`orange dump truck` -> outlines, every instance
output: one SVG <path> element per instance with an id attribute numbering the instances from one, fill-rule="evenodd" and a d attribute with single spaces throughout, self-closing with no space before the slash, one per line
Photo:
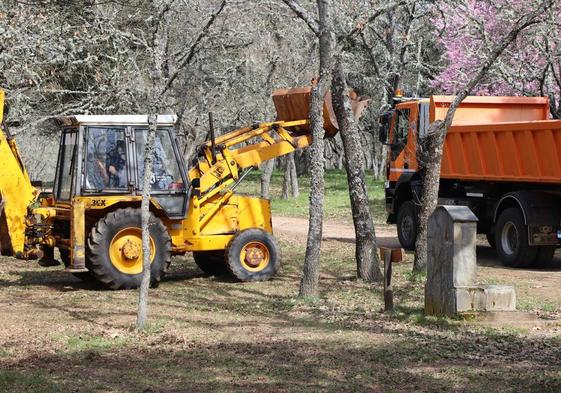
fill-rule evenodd
<path id="1" fill-rule="evenodd" d="M 547 98 L 519 97 L 468 97 L 458 109 L 445 140 L 441 172 L 439 204 L 466 205 L 478 216 L 478 232 L 486 234 L 490 244 L 495 248 L 504 263 L 511 266 L 542 266 L 550 263 L 561 238 L 561 120 L 550 120 L 549 103 Z M 397 224 L 399 240 L 404 248 L 413 250 L 417 231 L 417 214 L 423 183 L 423 175 L 418 162 L 418 142 L 424 138 L 430 123 L 444 118 L 454 97 L 446 96 L 433 96 L 429 99 L 402 99 L 380 118 L 380 140 L 389 146 L 387 164 L 386 207 L 389 214 L 388 222 Z"/>

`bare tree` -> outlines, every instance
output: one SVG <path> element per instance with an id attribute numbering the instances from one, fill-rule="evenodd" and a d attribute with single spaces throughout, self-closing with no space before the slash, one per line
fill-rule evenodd
<path id="1" fill-rule="evenodd" d="M 154 140 L 157 128 L 158 114 L 170 106 L 166 101 L 166 95 L 171 89 L 182 71 L 188 67 L 203 38 L 208 34 L 211 27 L 226 5 L 226 0 L 222 0 L 218 8 L 212 13 L 204 26 L 179 56 L 171 56 L 169 52 L 169 28 L 170 24 L 168 20 L 172 11 L 175 0 L 152 0 L 150 4 L 151 12 L 151 18 L 148 19 L 149 23 L 150 38 L 146 47 L 150 60 L 150 75 L 151 85 L 147 99 L 150 103 L 148 121 L 149 125 L 144 155 L 144 165 L 143 190 L 141 208 L 141 215 L 143 262 L 142 279 L 139 291 L 139 298 L 136 329 L 143 329 L 146 325 L 148 309 L 148 291 L 151 279 L 150 242 L 150 227 L 151 223 L 150 204 L 150 195 L 153 172 Z M 180 60 L 172 66 L 170 62 L 172 58 Z"/>
<path id="2" fill-rule="evenodd" d="M 361 148 L 361 142 L 354 117 L 348 92 L 348 88 L 340 56 L 336 60 L 333 75 L 333 101 L 345 152 L 347 177 L 356 239 L 356 253 L 357 273 L 358 277 L 368 282 L 382 281 L 383 277 L 380 268 L 380 262 L 377 247 L 375 231 L 366 188 L 364 170 L 364 159 Z"/>
<path id="3" fill-rule="evenodd" d="M 312 89 L 310 107 L 310 120 L 312 136 L 312 142 L 310 155 L 311 159 L 310 167 L 311 175 L 309 221 L 309 227 L 303 273 L 300 285 L 299 295 L 302 297 L 315 296 L 319 295 L 319 282 L 323 213 L 324 191 L 324 139 L 323 102 L 331 84 L 331 72 L 333 61 L 333 51 L 335 43 L 330 12 L 331 0 L 317 0 L 317 6 L 319 18 L 319 26 L 317 33 L 319 40 L 319 56 L 320 60 L 319 73 L 319 79 Z"/>
<path id="4" fill-rule="evenodd" d="M 275 160 L 273 159 L 264 162 L 261 166 L 262 173 L 261 176 L 261 197 L 265 199 L 270 199 L 270 186 L 272 175 L 274 170 Z"/>
<path id="5" fill-rule="evenodd" d="M 299 196 L 299 191 L 298 176 L 294 157 L 294 153 L 289 153 L 285 158 L 285 164 L 283 182 L 282 195 L 282 199 L 289 199 L 290 197 L 295 198 Z"/>
<path id="6" fill-rule="evenodd" d="M 413 271 L 418 272 L 425 270 L 427 261 L 427 234 L 428 220 L 437 205 L 443 148 L 447 132 L 453 120 L 456 109 L 486 74 L 503 52 L 518 35 L 522 31 L 529 26 L 539 22 L 542 15 L 551 7 L 555 0 L 544 0 L 539 3 L 533 11 L 517 19 L 508 33 L 499 40 L 479 67 L 477 72 L 467 84 L 459 91 L 447 112 L 445 119 L 433 122 L 430 126 L 422 145 L 424 162 L 423 167 L 424 176 L 420 210 L 418 218 L 418 233 L 416 243 L 416 250 Z"/>

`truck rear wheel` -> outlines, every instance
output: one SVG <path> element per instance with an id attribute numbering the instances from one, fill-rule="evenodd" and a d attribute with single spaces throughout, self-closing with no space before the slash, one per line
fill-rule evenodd
<path id="1" fill-rule="evenodd" d="M 399 208 L 397 218 L 397 229 L 399 241 L 402 247 L 407 250 L 414 250 L 417 236 L 417 214 L 415 204 L 411 201 L 405 201 Z"/>
<path id="2" fill-rule="evenodd" d="M 278 270 L 280 266 L 280 250 L 276 241 L 272 235 L 261 229 L 254 228 L 244 230 L 235 235 L 231 241 L 226 251 L 226 261 L 228 268 L 237 279 L 241 281 L 263 281 L 272 277 Z"/>
<path id="3" fill-rule="evenodd" d="M 220 251 L 201 251 L 193 252 L 193 257 L 195 262 L 200 269 L 205 273 L 211 276 L 220 276 L 227 275 L 229 271 L 226 265 L 225 256 L 225 249 Z"/>
<path id="4" fill-rule="evenodd" d="M 503 263 L 512 267 L 526 267 L 531 265 L 534 261 L 538 252 L 538 247 L 533 247 L 528 245 L 528 231 L 521 211 L 517 208 L 508 208 L 502 212 L 497 222 L 495 235 L 496 245 L 496 249 Z"/>
<path id="5" fill-rule="evenodd" d="M 140 285 L 142 277 L 142 262 L 143 258 L 142 247 L 141 210 L 136 208 L 125 208 L 111 212 L 99 220 L 92 229 L 88 240 L 87 255 L 91 265 L 90 270 L 97 280 L 110 289 L 129 289 L 136 288 Z M 157 217 L 150 213 L 149 227 L 150 231 L 151 255 L 151 285 L 155 286 L 166 272 L 171 260 L 171 240 L 165 226 Z"/>

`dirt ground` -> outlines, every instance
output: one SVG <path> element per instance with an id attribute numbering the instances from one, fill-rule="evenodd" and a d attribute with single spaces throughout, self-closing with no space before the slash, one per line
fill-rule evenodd
<path id="1" fill-rule="evenodd" d="M 306 220 L 276 217 L 274 224 L 283 252 L 283 268 L 273 280 L 260 283 L 237 283 L 228 278 L 206 277 L 195 266 L 190 257 L 175 258 L 170 273 L 157 289 L 150 292 L 150 327 L 143 333 L 134 331 L 137 291 L 104 291 L 94 284 L 84 283 L 58 268 L 43 268 L 31 262 L 0 257 L 0 392 L 303 392 L 405 392 L 416 391 L 439 392 L 473 392 L 507 391 L 561 392 L 561 310 L 560 269 L 541 271 L 507 269 L 499 265 L 491 249 L 482 242 L 478 249 L 480 282 L 508 283 L 516 285 L 520 312 L 484 317 L 474 315 L 456 319 L 427 318 L 422 312 L 423 278 L 410 274 L 411 255 L 395 267 L 395 312 L 382 313 L 381 287 L 357 281 L 354 276 L 352 227 L 332 222 L 327 224 L 324 234 L 320 299 L 297 299 L 297 293 L 305 248 Z M 392 241 L 394 234 L 392 227 L 383 226 L 377 229 L 380 241 Z"/>

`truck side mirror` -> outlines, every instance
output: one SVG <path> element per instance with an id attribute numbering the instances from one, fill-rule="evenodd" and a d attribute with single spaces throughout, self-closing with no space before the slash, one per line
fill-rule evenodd
<path id="1" fill-rule="evenodd" d="M 390 144 L 388 140 L 389 136 L 389 130 L 394 112 L 393 110 L 391 111 L 385 112 L 380 116 L 379 121 L 379 140 L 382 144 L 386 145 Z"/>

